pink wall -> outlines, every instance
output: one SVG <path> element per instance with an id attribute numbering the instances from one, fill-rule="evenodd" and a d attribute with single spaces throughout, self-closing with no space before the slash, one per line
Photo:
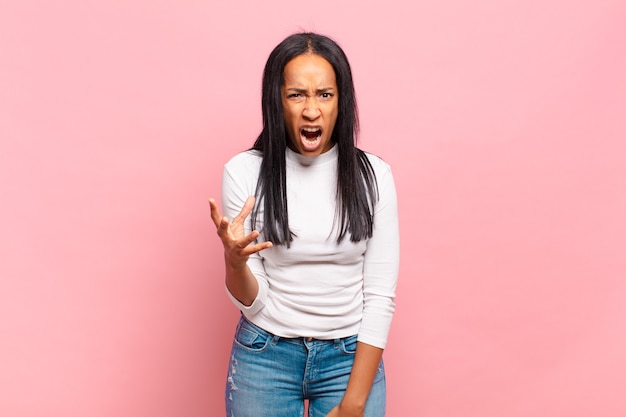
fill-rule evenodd
<path id="1" fill-rule="evenodd" d="M 403 247 L 397 314 L 386 354 L 390 417 L 558 417 L 625 417 L 626 353 L 626 4 L 622 1 L 521 0 L 497 1 L 389 2 L 367 6 L 360 1 L 266 2 L 71 0 L 53 2 L 21 0 L 0 5 L 0 359 L 0 415 L 10 417 L 223 416 L 222 391 L 229 345 L 237 313 L 223 292 L 221 250 L 209 219 L 207 198 L 218 195 L 222 162 L 251 144 L 260 127 L 260 74 L 268 53 L 284 36 L 302 28 L 331 34 L 345 47 L 354 67 L 362 119 L 362 147 L 381 155 L 394 166 L 400 199 Z"/>

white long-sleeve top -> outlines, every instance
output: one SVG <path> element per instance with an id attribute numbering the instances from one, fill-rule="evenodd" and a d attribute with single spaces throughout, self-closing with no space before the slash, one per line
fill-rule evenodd
<path id="1" fill-rule="evenodd" d="M 311 337 L 321 339 L 335 339 L 357 334 L 359 341 L 381 348 L 385 347 L 395 305 L 394 301 L 399 265 L 399 233 L 396 192 L 390 166 L 376 156 L 367 154 L 375 172 L 380 197 L 375 206 L 373 236 L 366 240 L 354 243 L 347 237 L 337 244 L 338 222 L 335 218 L 337 199 L 337 146 L 316 157 L 305 156 L 286 149 L 287 198 L 289 226 L 295 236 L 290 247 L 276 245 L 251 256 L 247 263 L 258 282 L 258 295 L 250 306 L 243 305 L 227 291 L 232 301 L 250 321 L 269 332 L 282 337 Z M 255 194 L 261 161 L 261 155 L 255 151 L 246 151 L 235 156 L 224 166 L 222 196 L 223 213 L 231 220 L 239 213 L 247 197 Z M 259 241 L 266 240 L 263 234 L 262 204 L 255 228 L 261 232 Z M 245 224 L 246 235 L 251 232 L 249 216 Z"/>

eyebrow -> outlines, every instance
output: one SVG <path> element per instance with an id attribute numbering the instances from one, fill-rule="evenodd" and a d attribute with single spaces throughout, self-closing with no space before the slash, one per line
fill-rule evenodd
<path id="1" fill-rule="evenodd" d="M 293 87 L 289 87 L 285 90 L 303 94 L 309 92 L 305 89 L 304 89 Z M 334 90 L 334 88 L 332 87 L 328 87 L 324 88 L 321 88 L 316 90 L 317 95 L 318 94 L 322 93 L 326 93 Z"/>

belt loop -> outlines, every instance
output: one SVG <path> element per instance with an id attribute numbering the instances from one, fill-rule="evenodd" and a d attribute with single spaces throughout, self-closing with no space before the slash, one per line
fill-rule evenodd
<path id="1" fill-rule="evenodd" d="M 340 345 L 341 339 L 337 338 L 335 338 L 334 341 L 334 348 L 337 349 L 341 346 Z"/>
<path id="2" fill-rule="evenodd" d="M 280 336 L 274 335 L 272 338 L 272 345 L 274 346 L 279 342 Z"/>

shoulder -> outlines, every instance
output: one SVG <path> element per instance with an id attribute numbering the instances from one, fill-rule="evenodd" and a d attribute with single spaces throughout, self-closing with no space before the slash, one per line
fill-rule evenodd
<path id="1" fill-rule="evenodd" d="M 376 175 L 380 175 L 391 172 L 391 168 L 390 164 L 385 161 L 380 157 L 374 154 L 365 151 L 361 151 L 364 153 L 372 167 L 373 170 Z"/>
<path id="2" fill-rule="evenodd" d="M 249 150 L 239 153 L 232 157 L 224 166 L 222 180 L 223 178 L 223 186 L 236 186 L 245 189 L 247 194 L 254 189 L 258 180 L 262 158 L 260 152 L 253 150 Z"/>
<path id="3" fill-rule="evenodd" d="M 260 152 L 255 150 L 248 150 L 239 153 L 235 155 L 228 161 L 224 164 L 225 171 L 230 172 L 257 172 L 260 166 L 262 161 L 262 157 Z"/>

